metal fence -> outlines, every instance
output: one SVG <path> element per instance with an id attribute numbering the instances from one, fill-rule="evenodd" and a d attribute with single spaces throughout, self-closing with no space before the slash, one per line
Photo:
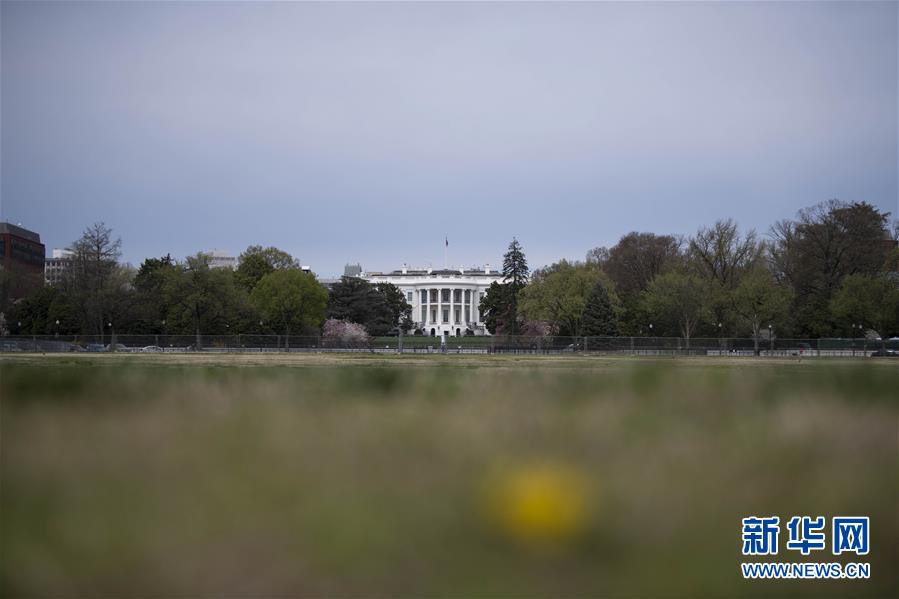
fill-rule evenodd
<path id="1" fill-rule="evenodd" d="M 884 342 L 862 338 L 822 339 L 789 339 L 713 338 L 643 337 L 484 336 L 438 337 L 410 335 L 399 337 L 376 337 L 363 341 L 324 338 L 320 336 L 278 335 L 150 335 L 119 335 L 114 338 L 85 335 L 24 335 L 0 337 L 0 352 L 41 352 L 45 353 L 92 352 L 153 353 L 182 352 L 366 352 L 373 353 L 548 354 L 581 353 L 629 355 L 760 356 L 859 357 L 899 353 L 899 340 Z"/>

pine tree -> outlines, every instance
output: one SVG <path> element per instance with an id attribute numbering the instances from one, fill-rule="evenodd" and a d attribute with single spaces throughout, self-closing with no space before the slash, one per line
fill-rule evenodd
<path id="1" fill-rule="evenodd" d="M 507 252 L 504 256 L 503 267 L 503 283 L 511 285 L 516 292 L 525 286 L 528 282 L 529 274 L 527 262 L 520 244 L 514 236 L 512 241 L 509 246 Z"/>
<path id="2" fill-rule="evenodd" d="M 504 333 L 517 336 L 520 332 L 518 314 L 518 293 L 527 285 L 529 277 L 528 265 L 523 251 L 519 242 L 514 236 L 503 259 L 503 283 L 504 291 L 502 299 L 503 305 L 496 315 L 498 321 L 503 323 Z"/>
<path id="3" fill-rule="evenodd" d="M 602 281 L 597 281 L 585 306 L 582 321 L 582 331 L 585 336 L 618 336 L 617 320 L 608 290 Z"/>

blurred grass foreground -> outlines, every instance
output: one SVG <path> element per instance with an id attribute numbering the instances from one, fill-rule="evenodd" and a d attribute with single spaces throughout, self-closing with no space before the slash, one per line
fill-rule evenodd
<path id="1" fill-rule="evenodd" d="M 898 596 L 899 370 L 891 363 L 706 359 L 640 360 L 589 357 L 343 356 L 128 356 L 6 357 L 0 363 L 2 458 L 0 474 L 0 590 L 3 596 L 178 597 L 219 596 L 347 597 L 846 596 Z M 870 581 L 744 581 L 740 575 L 741 517 L 779 515 L 871 516 L 871 554 Z M 848 561 L 828 555 L 781 553 L 776 561 Z"/>

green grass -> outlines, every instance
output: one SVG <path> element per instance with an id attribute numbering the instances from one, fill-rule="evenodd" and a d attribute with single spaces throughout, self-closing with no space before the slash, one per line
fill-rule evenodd
<path id="1" fill-rule="evenodd" d="M 652 360 L 586 357 L 283 355 L 107 355 L 0 357 L 0 592 L 4 596 L 340 596 L 468 597 L 649 596 L 897 596 L 899 553 L 898 369 L 894 363 L 826 360 L 676 359 Z M 741 517 L 765 515 L 869 515 L 872 523 L 871 581 L 750 582 L 739 577 Z M 541 472 L 549 498 L 537 524 L 515 520 L 517 479 Z M 553 520 L 576 504 L 580 515 L 567 530 Z M 800 554 L 781 550 L 778 561 L 804 561 Z M 827 553 L 814 561 L 848 561 Z"/>

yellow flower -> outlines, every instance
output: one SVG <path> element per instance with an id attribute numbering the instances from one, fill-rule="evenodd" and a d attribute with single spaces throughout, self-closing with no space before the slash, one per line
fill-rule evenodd
<path id="1" fill-rule="evenodd" d="M 500 471 L 489 483 L 487 489 L 487 511 L 490 519 L 504 534 L 521 543 L 531 545 L 556 545 L 571 540 L 585 529 L 588 519 L 589 505 L 586 479 L 577 469 L 557 463 L 541 462 Z"/>

